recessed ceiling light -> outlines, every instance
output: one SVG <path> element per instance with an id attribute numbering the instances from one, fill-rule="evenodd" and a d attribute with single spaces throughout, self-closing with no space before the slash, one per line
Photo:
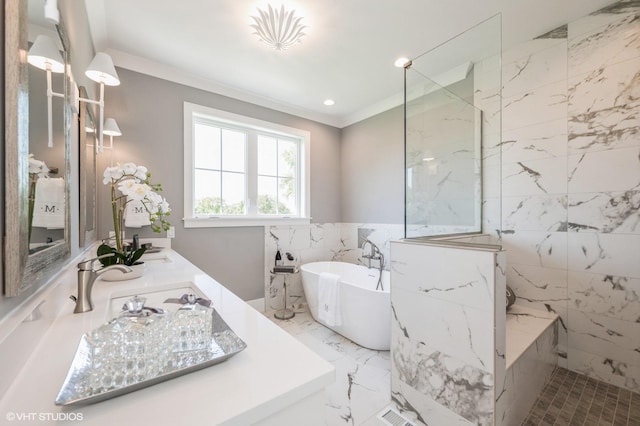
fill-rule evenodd
<path id="1" fill-rule="evenodd" d="M 421 160 L 425 162 L 433 161 L 434 159 L 434 157 L 425 157 Z"/>
<path id="2" fill-rule="evenodd" d="M 327 99 L 322 103 L 326 106 L 333 106 L 335 103 L 336 102 L 332 99 Z"/>
<path id="3" fill-rule="evenodd" d="M 394 62 L 394 66 L 400 68 L 402 68 L 406 65 L 411 62 L 408 58 L 404 57 L 401 57 L 395 60 L 397 61 Z"/>

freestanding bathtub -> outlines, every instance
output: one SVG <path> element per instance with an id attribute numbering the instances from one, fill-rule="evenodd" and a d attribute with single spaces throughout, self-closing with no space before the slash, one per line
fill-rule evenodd
<path id="1" fill-rule="evenodd" d="M 382 280 L 384 291 L 376 290 L 380 271 L 376 268 L 369 269 L 363 266 L 342 262 L 313 262 L 301 266 L 302 283 L 304 292 L 312 317 L 318 322 L 358 344 L 364 347 L 375 350 L 390 350 L 391 311 L 390 296 L 390 275 L 388 271 L 382 271 Z M 318 319 L 318 289 L 319 277 L 322 272 L 329 272 L 340 276 L 339 286 L 342 323 L 340 326 L 330 326 Z"/>

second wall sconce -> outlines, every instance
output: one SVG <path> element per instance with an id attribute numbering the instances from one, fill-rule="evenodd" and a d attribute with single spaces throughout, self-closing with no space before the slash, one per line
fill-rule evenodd
<path id="1" fill-rule="evenodd" d="M 110 153 L 110 165 L 113 166 L 113 136 L 117 137 L 123 135 L 115 119 L 111 118 L 106 118 L 104 126 L 104 132 L 110 139 L 110 144 L 109 148 L 111 152 Z"/>
<path id="2" fill-rule="evenodd" d="M 78 99 L 88 103 L 97 104 L 99 107 L 99 124 L 98 147 L 98 152 L 103 152 L 104 147 L 103 140 L 103 134 L 105 133 L 104 108 L 104 85 L 115 86 L 120 85 L 120 81 L 111 58 L 107 53 L 99 52 L 90 63 L 84 74 L 91 79 L 100 84 L 99 101 L 83 98 Z"/>

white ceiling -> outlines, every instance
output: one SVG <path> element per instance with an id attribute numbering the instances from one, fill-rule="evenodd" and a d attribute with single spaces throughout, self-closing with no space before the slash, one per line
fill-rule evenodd
<path id="1" fill-rule="evenodd" d="M 85 0 L 95 49 L 109 52 L 118 66 L 190 85 L 339 127 L 343 127 L 387 108 L 399 100 L 403 85 L 403 70 L 394 67 L 393 62 L 398 56 L 415 57 L 497 13 L 502 13 L 503 33 L 503 49 L 541 34 L 612 3 L 612 0 L 286 0 L 285 7 L 296 9 L 309 27 L 302 43 L 286 51 L 274 51 L 259 43 L 250 26 L 256 7 L 266 7 L 267 0 Z M 327 107 L 322 103 L 327 97 L 336 100 L 335 106 Z M 275 6 L 282 4 L 282 0 L 268 2 Z"/>

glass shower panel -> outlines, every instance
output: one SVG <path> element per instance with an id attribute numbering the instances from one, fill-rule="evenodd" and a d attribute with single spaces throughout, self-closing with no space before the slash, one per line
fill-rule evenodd
<path id="1" fill-rule="evenodd" d="M 412 67 L 407 70 L 407 79 L 411 89 L 407 91 L 406 114 L 406 227 L 407 237 L 480 232 L 481 228 L 480 110 L 448 89 L 440 86 Z M 468 92 L 468 96 L 473 96 L 473 81 L 467 77 L 458 83 L 460 92 Z"/>
<path id="2" fill-rule="evenodd" d="M 501 111 L 501 16 L 496 15 L 414 59 L 405 69 L 405 234 L 406 238 L 464 234 L 487 234 L 484 243 L 500 244 L 500 211 L 501 175 L 500 171 Z"/>

